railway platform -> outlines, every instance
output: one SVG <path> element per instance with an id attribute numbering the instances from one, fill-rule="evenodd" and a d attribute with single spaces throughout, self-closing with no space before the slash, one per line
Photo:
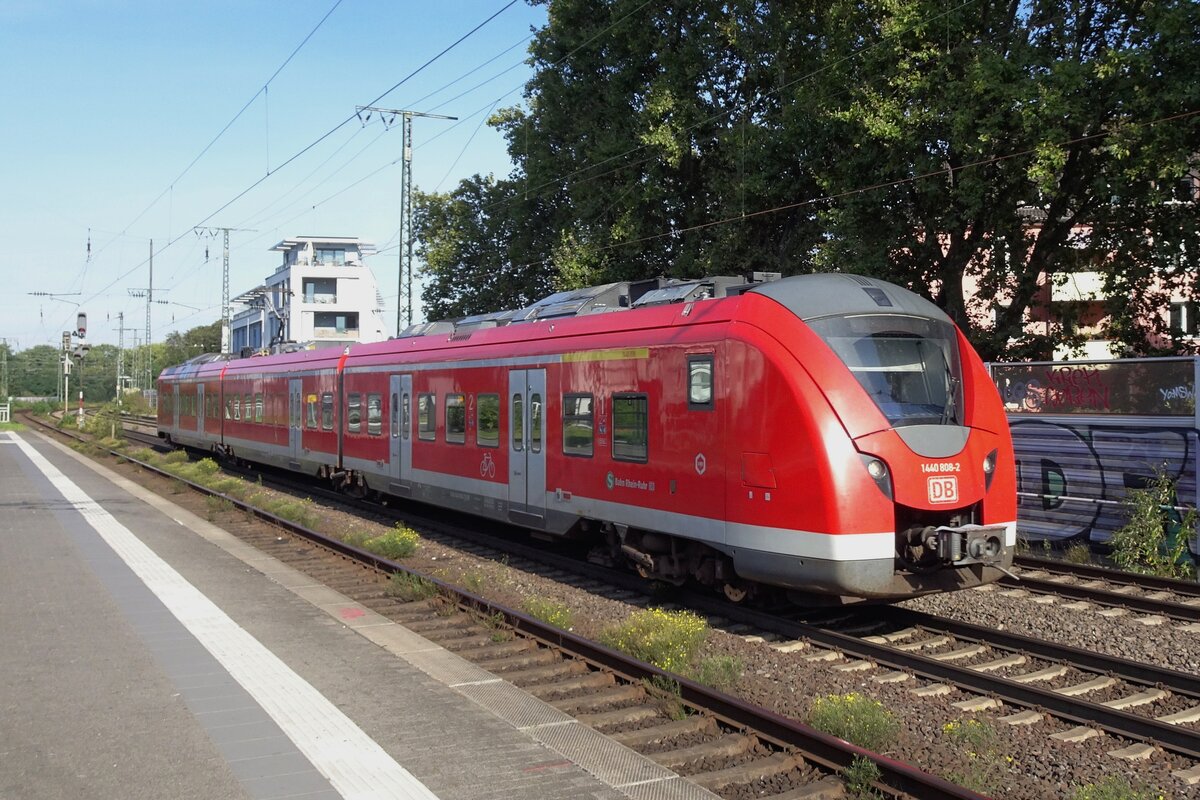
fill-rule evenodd
<path id="1" fill-rule="evenodd" d="M 0 776 L 0 798 L 305 798 L 387 798 L 489 800 L 504 798 L 688 799 L 714 796 L 551 708 L 505 682 L 240 542 L 226 532 L 37 433 L 0 432 Z"/>

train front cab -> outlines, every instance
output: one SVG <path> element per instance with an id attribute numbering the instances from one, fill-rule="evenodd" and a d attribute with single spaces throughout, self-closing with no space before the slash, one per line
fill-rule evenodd
<path id="1" fill-rule="evenodd" d="M 996 580 L 1010 567 L 1015 546 L 1015 472 L 1011 441 L 998 397 L 978 357 L 939 308 L 911 292 L 881 281 L 850 275 L 812 275 L 767 284 L 750 292 L 773 299 L 768 306 L 756 298 L 743 307 L 745 316 L 770 335 L 759 336 L 795 405 L 781 416 L 789 422 L 778 427 L 795 441 L 799 434 L 818 444 L 809 448 L 774 445 L 774 452 L 791 452 L 793 478 L 798 478 L 809 502 L 792 504 L 788 524 L 768 533 L 756 531 L 759 541 L 732 554 L 739 574 L 803 592 L 887 599 L 968 587 Z"/>

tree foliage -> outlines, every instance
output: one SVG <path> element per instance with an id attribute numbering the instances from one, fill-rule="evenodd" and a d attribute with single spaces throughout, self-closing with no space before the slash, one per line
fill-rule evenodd
<path id="1" fill-rule="evenodd" d="M 1028 334 L 1023 321 L 1048 314 L 1044 276 L 1086 269 L 1101 272 L 1111 299 L 1109 334 L 1144 352 L 1148 333 L 1168 333 L 1157 315 L 1165 299 L 1144 291 L 1158 277 L 1169 292 L 1191 291 L 1200 251 L 1195 208 L 1172 200 L 1200 147 L 1200 6 L 1190 0 L 1107 2 L 1100 0 L 970 0 L 956 5 L 928 0 L 836 0 L 819 8 L 760 0 L 553 0 L 529 48 L 535 74 L 525 87 L 525 106 L 497 112 L 489 122 L 504 133 L 515 168 L 508 177 L 474 176 L 447 195 L 419 195 L 415 224 L 427 275 L 426 310 L 433 319 L 518 306 L 555 288 L 656 276 L 686 277 L 765 270 L 790 274 L 831 269 L 872 274 L 907 285 L 948 310 L 987 357 L 1047 355 L 1055 343 L 1077 339 L 1082 323 L 1059 307 L 1043 332 Z M 972 296 L 1006 299 L 1006 305 L 971 304 Z"/>

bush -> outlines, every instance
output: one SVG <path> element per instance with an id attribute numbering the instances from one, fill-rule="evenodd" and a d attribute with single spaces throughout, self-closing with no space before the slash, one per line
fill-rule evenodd
<path id="1" fill-rule="evenodd" d="M 856 693 L 840 695 L 829 695 L 815 700 L 809 713 L 808 724 L 819 730 L 875 752 L 880 752 L 893 743 L 899 731 L 899 726 L 892 713 L 879 702 Z"/>
<path id="2" fill-rule="evenodd" d="M 82 429 L 86 433 L 99 438 L 123 439 L 124 435 L 119 414 L 114 404 L 107 404 L 86 417 Z"/>
<path id="3" fill-rule="evenodd" d="M 368 539 L 363 543 L 363 547 L 369 551 L 393 560 L 409 557 L 416 551 L 420 538 L 416 532 L 400 523 L 396 523 L 395 529 L 379 536 Z"/>
<path id="4" fill-rule="evenodd" d="M 1129 514 L 1128 524 L 1113 533 L 1110 543 L 1114 563 L 1123 570 L 1169 577 L 1189 577 L 1195 572 L 1188 549 L 1188 540 L 1195 530 L 1197 515 L 1195 509 L 1190 509 L 1181 516 L 1175 509 L 1177 498 L 1175 482 L 1160 468 L 1144 489 L 1131 489 L 1123 503 Z"/>
<path id="5" fill-rule="evenodd" d="M 535 597 L 528 597 L 522 603 L 523 610 L 531 616 L 558 628 L 568 631 L 573 625 L 573 614 L 565 604 L 551 599 Z"/>
<path id="6" fill-rule="evenodd" d="M 850 765 L 842 771 L 842 777 L 846 790 L 850 797 L 857 798 L 874 798 L 879 796 L 871 785 L 882 777 L 882 773 L 879 767 L 870 759 L 860 756 L 855 756 Z"/>
<path id="7" fill-rule="evenodd" d="M 667 611 L 660 609 L 649 609 L 642 611 L 634 612 L 626 623 L 608 628 L 600 633 L 599 640 L 602 644 L 626 653 L 634 657 L 668 671 L 679 672 L 686 669 L 707 637 L 709 628 L 706 621 L 691 611 Z"/>

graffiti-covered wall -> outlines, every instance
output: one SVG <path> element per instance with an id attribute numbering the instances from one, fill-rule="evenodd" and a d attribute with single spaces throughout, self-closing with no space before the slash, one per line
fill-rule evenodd
<path id="1" fill-rule="evenodd" d="M 992 364 L 992 373 L 1005 404 L 1013 436 L 1018 473 L 1018 531 L 1023 538 L 1103 542 L 1126 521 L 1121 502 L 1130 488 L 1141 488 L 1161 470 L 1176 481 L 1180 505 L 1197 505 L 1197 453 L 1200 441 L 1195 409 L 1196 360 L 1190 357 L 1103 362 L 1057 362 L 1041 364 Z"/>

